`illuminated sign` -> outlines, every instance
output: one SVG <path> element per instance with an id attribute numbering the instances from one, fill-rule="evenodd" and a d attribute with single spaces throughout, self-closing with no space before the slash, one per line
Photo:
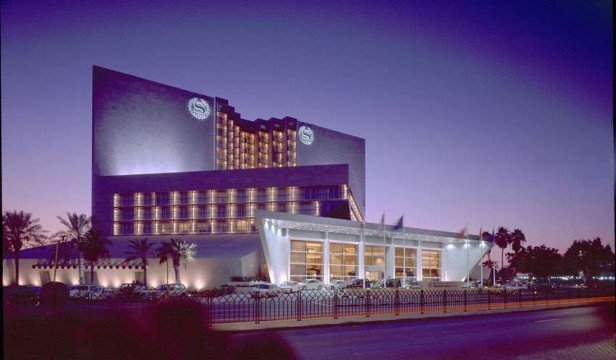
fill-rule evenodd
<path id="1" fill-rule="evenodd" d="M 302 143 L 306 145 L 311 145 L 314 141 L 315 136 L 313 131 L 310 127 L 306 126 L 301 126 L 299 129 L 297 136 Z"/>
<path id="2" fill-rule="evenodd" d="M 188 108 L 191 114 L 196 118 L 200 120 L 204 120 L 210 115 L 211 111 L 210 107 L 206 100 L 196 97 L 189 100 L 188 104 Z"/>

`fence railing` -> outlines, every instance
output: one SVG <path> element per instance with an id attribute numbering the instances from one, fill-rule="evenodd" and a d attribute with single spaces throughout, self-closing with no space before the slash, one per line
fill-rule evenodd
<path id="1" fill-rule="evenodd" d="M 571 305 L 594 301 L 603 297 L 614 297 L 614 286 L 603 288 L 572 288 L 529 290 L 525 289 L 431 289 L 427 290 L 409 289 L 361 289 L 302 291 L 290 293 L 263 294 L 249 293 L 221 293 L 193 294 L 190 299 L 202 305 L 208 316 L 210 323 L 255 322 L 278 320 L 297 320 L 330 317 L 335 319 L 348 316 L 363 316 L 368 317 L 385 314 L 397 315 L 460 312 L 546 306 L 547 305 Z M 73 300 L 61 310 L 92 313 L 97 312 L 104 313 L 115 310 L 145 311 L 157 302 L 134 299 L 116 299 L 96 296 Z"/>
<path id="2" fill-rule="evenodd" d="M 460 312 L 528 307 L 537 306 L 577 304 L 595 300 L 601 297 L 614 296 L 613 289 L 598 289 L 571 288 L 567 289 L 532 290 L 520 289 L 459 289 L 425 290 L 403 289 L 382 289 L 334 291 L 330 290 L 314 291 L 301 291 L 293 293 L 283 293 L 270 297 L 256 296 L 252 294 L 230 294 L 214 297 L 195 297 L 198 301 L 206 306 L 212 323 L 221 323 L 254 321 L 256 323 L 263 321 L 296 319 L 298 321 L 309 318 L 324 317 L 337 318 L 347 316 L 371 316 L 385 314 L 391 315 Z"/>

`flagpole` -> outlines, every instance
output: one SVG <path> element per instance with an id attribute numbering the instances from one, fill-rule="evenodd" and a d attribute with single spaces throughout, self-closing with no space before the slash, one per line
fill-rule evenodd
<path id="1" fill-rule="evenodd" d="M 468 233 L 468 224 L 467 222 L 466 229 L 466 260 L 467 280 L 467 287 L 470 288 L 470 280 L 469 261 L 469 252 Z"/>
<path id="2" fill-rule="evenodd" d="M 363 242 L 362 249 L 363 247 L 363 253 L 361 254 L 363 257 L 362 262 L 363 260 L 363 272 L 362 276 L 363 280 L 363 288 L 365 289 L 366 286 L 365 281 L 366 270 L 365 269 L 365 223 L 362 219 L 361 225 L 362 229 L 362 235 L 360 240 Z"/>
<path id="3" fill-rule="evenodd" d="M 493 287 L 496 287 L 496 268 L 493 264 L 492 269 L 493 267 Z M 495 231 L 493 227 L 492 237 L 492 241 L 494 241 L 494 237 Z M 491 252 L 491 249 L 490 250 Z"/>
<path id="4" fill-rule="evenodd" d="M 383 277 L 384 283 L 384 288 L 388 287 L 387 286 L 386 282 L 387 278 L 387 247 L 385 234 L 384 227 L 385 226 L 383 222 L 382 232 L 383 236 L 384 250 L 384 256 L 383 260 L 384 264 L 384 273 Z"/>

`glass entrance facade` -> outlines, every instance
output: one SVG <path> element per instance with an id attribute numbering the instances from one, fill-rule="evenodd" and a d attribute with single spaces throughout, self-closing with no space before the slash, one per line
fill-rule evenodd
<path id="1" fill-rule="evenodd" d="M 308 279 L 316 279 L 323 280 L 323 243 L 319 242 L 296 240 L 291 240 L 290 280 L 295 281 L 304 281 Z"/>
<path id="2" fill-rule="evenodd" d="M 416 278 L 417 268 L 416 256 L 417 250 L 414 248 L 403 248 L 397 247 L 395 250 L 395 278 L 402 278 L 406 276 L 408 278 Z"/>
<path id="3" fill-rule="evenodd" d="M 330 280 L 349 280 L 357 277 L 358 263 L 358 246 L 353 244 L 346 244 L 330 243 Z"/>
<path id="4" fill-rule="evenodd" d="M 441 250 L 423 249 L 422 252 L 422 276 L 423 280 L 440 280 L 441 274 Z"/>

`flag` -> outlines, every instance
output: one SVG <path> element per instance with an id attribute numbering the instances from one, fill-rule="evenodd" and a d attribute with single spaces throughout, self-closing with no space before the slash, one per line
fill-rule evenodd
<path id="1" fill-rule="evenodd" d="M 383 231 L 385 227 L 385 212 L 383 212 L 380 223 L 381 231 Z"/>
<path id="2" fill-rule="evenodd" d="M 404 226 L 404 215 L 402 215 L 397 222 L 393 229 L 394 230 L 402 230 Z"/>
<path id="3" fill-rule="evenodd" d="M 465 239 L 468 231 L 467 226 L 465 226 L 456 236 L 456 238 Z"/>

